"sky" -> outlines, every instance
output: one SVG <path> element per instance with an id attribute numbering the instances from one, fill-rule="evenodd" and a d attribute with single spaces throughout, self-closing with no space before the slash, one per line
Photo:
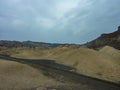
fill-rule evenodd
<path id="1" fill-rule="evenodd" d="M 73 43 L 80 44 L 88 42 L 96 38 L 102 34 L 103 33 L 109 33 L 115 31 L 120 24 L 120 0 L 0 0 L 0 40 L 11 40 L 24 41 L 28 40 L 35 41 L 53 43 Z"/>

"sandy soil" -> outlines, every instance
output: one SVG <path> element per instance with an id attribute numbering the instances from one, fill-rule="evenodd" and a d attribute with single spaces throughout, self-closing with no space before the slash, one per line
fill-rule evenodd
<path id="1" fill-rule="evenodd" d="M 97 77 L 98 78 L 103 79 L 114 82 L 120 82 L 120 51 L 108 46 L 103 47 L 103 48 L 98 51 L 91 49 L 85 47 L 75 48 L 64 46 L 63 47 L 59 47 L 49 50 L 42 50 L 18 49 L 13 49 L 11 50 L 1 51 L 5 53 L 7 51 L 7 53 L 14 57 L 22 58 L 26 58 L 47 59 L 51 59 L 56 61 L 56 62 L 71 66 L 76 68 L 77 69 L 76 72 L 93 77 Z"/>

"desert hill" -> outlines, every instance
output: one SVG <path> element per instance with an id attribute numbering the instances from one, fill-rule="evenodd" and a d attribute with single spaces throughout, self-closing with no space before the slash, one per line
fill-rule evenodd
<path id="1" fill-rule="evenodd" d="M 59 83 L 55 80 L 45 76 L 46 75 L 43 75 L 42 71 L 36 69 L 32 67 L 25 64 L 17 63 L 18 62 L 9 61 L 1 60 L 0 58 L 0 90 L 36 90 L 37 87 L 38 89 L 38 85 L 40 88 L 40 84 L 42 86 L 52 85 L 50 86 L 58 84 Z"/>
<path id="2" fill-rule="evenodd" d="M 76 72 L 82 74 L 89 76 L 98 78 L 108 80 L 108 81 L 119 82 L 120 80 L 120 71 L 119 73 L 120 67 L 120 51 L 109 46 L 106 46 L 101 49 L 98 51 L 91 49 L 85 47 L 75 48 L 64 46 L 63 47 L 59 47 L 47 50 L 35 50 L 31 49 L 22 50 L 18 50 L 18 51 L 16 54 L 15 52 L 11 53 L 11 56 L 14 57 L 20 58 L 37 59 L 47 59 L 54 60 L 58 63 L 60 63 L 66 65 L 71 66 L 75 68 L 76 68 Z M 9 51 L 8 49 L 7 53 Z"/>
<path id="3" fill-rule="evenodd" d="M 109 46 L 113 47 L 117 49 L 120 49 L 120 26 L 119 26 L 117 31 L 116 31 L 112 33 L 106 34 L 102 34 L 101 36 L 94 40 L 85 44 L 85 46 L 89 47 L 90 48 L 96 49 L 106 46 L 106 45 Z"/>

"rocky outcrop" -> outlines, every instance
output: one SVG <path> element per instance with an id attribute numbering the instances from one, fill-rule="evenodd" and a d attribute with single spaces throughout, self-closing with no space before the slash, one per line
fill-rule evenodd
<path id="1" fill-rule="evenodd" d="M 112 33 L 106 34 L 102 34 L 101 36 L 94 40 L 85 44 L 83 44 L 89 48 L 98 49 L 102 47 L 108 45 L 106 46 L 110 46 L 120 50 L 120 26 L 119 26 L 117 31 L 116 31 Z"/>

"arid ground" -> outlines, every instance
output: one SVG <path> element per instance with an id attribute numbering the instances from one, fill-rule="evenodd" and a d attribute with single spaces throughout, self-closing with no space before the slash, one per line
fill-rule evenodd
<path id="1" fill-rule="evenodd" d="M 45 50 L 30 49 L 24 48 L 19 48 L 5 49 L 0 51 L 0 54 L 5 54 L 10 56 L 11 57 L 18 58 L 17 62 L 8 58 L 1 58 L 0 61 L 0 90 L 44 90 L 44 88 L 46 88 L 45 90 L 109 90 L 119 90 L 120 88 L 119 86 L 120 82 L 120 51 L 109 46 L 104 47 L 99 50 L 95 50 L 84 47 L 75 48 L 71 46 L 61 46 L 56 48 Z M 32 60 L 32 64 L 21 60 L 24 59 Z M 40 64 L 41 65 L 34 65 L 33 60 L 35 63 L 37 59 Z M 54 64 L 48 61 L 48 63 L 47 60 L 53 60 Z M 114 84 L 113 85 L 113 87 L 111 83 L 117 83 L 114 87 Z M 98 79 L 102 80 L 104 81 L 98 81 L 100 80 Z M 44 63 L 44 61 L 47 62 L 47 63 Z M 82 78 L 81 74 L 82 75 L 84 76 Z M 22 58 L 22 59 L 18 59 L 20 58 Z M 43 62 L 41 62 L 42 59 Z M 9 56 L 4 56 L 7 57 Z M 92 78 L 87 78 L 90 77 Z M 97 78 L 98 80 L 95 79 Z"/>

